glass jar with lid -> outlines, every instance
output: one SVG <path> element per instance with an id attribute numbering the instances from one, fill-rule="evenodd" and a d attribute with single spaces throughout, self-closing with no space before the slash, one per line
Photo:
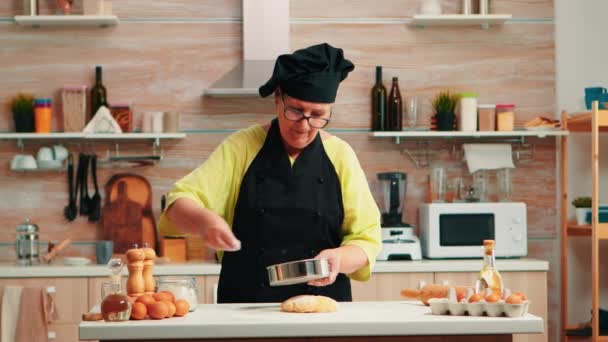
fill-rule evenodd
<path id="1" fill-rule="evenodd" d="M 515 108 L 515 104 L 496 104 L 496 113 L 497 131 L 514 131 Z"/>
<path id="2" fill-rule="evenodd" d="M 156 281 L 156 292 L 167 291 L 172 292 L 176 300 L 181 299 L 185 300 L 189 303 L 190 311 L 194 311 L 198 304 L 198 291 L 196 277 L 159 276 Z"/>

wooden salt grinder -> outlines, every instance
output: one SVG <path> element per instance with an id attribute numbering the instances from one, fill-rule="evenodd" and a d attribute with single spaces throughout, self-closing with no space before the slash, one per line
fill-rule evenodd
<path id="1" fill-rule="evenodd" d="M 143 276 L 143 272 L 145 255 L 143 249 L 139 249 L 137 245 L 135 244 L 132 249 L 130 249 L 126 252 L 126 256 L 128 261 L 128 268 L 129 274 L 127 282 L 127 294 L 132 297 L 137 297 L 145 293 L 145 285 Z"/>
<path id="2" fill-rule="evenodd" d="M 148 247 L 148 243 L 144 243 L 144 247 L 143 250 L 145 258 L 143 264 L 143 273 L 144 289 L 146 294 L 151 294 L 155 292 L 155 280 L 153 276 L 154 261 L 156 258 L 156 254 L 154 249 Z"/>

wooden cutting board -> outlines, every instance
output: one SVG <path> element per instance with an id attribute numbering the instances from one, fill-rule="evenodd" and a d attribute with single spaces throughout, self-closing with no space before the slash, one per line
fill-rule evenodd
<path id="1" fill-rule="evenodd" d="M 114 241 L 114 253 L 124 253 L 135 244 L 142 246 L 146 242 L 150 248 L 157 249 L 156 223 L 152 211 L 152 192 L 150 184 L 143 176 L 127 173 L 121 173 L 112 176 L 105 186 L 105 202 L 102 214 L 102 223 L 106 239 Z"/>

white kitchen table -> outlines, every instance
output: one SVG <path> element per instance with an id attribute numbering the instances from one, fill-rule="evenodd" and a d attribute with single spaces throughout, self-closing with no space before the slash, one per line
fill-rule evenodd
<path id="1" fill-rule="evenodd" d="M 175 317 L 163 320 L 147 320 L 112 323 L 108 322 L 81 322 L 79 328 L 80 340 L 121 341 L 168 341 L 172 340 L 189 341 L 244 341 L 250 339 L 271 339 L 275 341 L 368 341 L 512 341 L 512 334 L 527 333 L 542 333 L 544 329 L 543 319 L 529 314 L 519 318 L 498 317 L 442 316 L 432 315 L 429 308 L 417 302 L 407 301 L 393 301 L 391 302 L 358 302 L 340 303 L 338 312 L 332 313 L 310 314 L 281 313 L 278 303 L 250 304 L 203 304 L 198 306 L 196 311 L 190 313 L 184 317 Z"/>

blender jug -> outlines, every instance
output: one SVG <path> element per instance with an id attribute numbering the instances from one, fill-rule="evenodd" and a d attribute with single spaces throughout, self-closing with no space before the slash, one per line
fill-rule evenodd
<path id="1" fill-rule="evenodd" d="M 383 195 L 384 199 L 384 207 L 382 211 L 382 227 L 403 227 L 407 226 L 402 221 L 402 211 L 401 200 L 405 194 L 406 182 L 406 174 L 399 172 L 388 172 L 384 173 L 378 173 L 377 175 L 382 184 Z"/>

